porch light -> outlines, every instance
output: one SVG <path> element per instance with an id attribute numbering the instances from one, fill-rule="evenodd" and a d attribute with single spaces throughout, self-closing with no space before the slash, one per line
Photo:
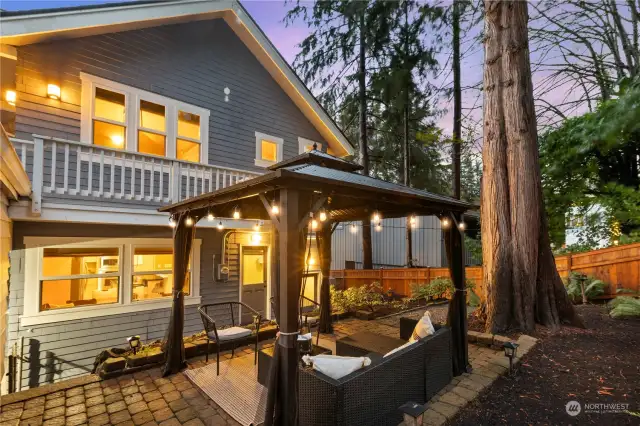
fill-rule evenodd
<path id="1" fill-rule="evenodd" d="M 355 223 L 352 223 L 350 227 L 351 234 L 352 232 L 353 234 L 357 233 L 357 227 Z"/>
<path id="2" fill-rule="evenodd" d="M 279 206 L 275 204 L 272 204 L 271 209 L 272 214 L 276 215 L 279 214 L 280 210 L 279 211 Z"/>
<path id="3" fill-rule="evenodd" d="M 442 228 L 447 229 L 450 227 L 450 221 L 447 217 L 443 217 L 441 220 L 441 222 Z"/>
<path id="4" fill-rule="evenodd" d="M 327 215 L 325 211 L 323 209 L 319 214 L 319 218 L 321 222 L 323 222 L 327 220 Z"/>
<path id="5" fill-rule="evenodd" d="M 127 340 L 134 354 L 134 356 L 141 345 L 140 338 L 140 336 L 136 335 L 137 336 L 132 336 L 127 338 Z"/>
<path id="6" fill-rule="evenodd" d="M 185 225 L 188 226 L 192 226 L 194 222 L 192 217 L 191 216 L 187 216 L 187 218 L 185 220 Z"/>
<path id="7" fill-rule="evenodd" d="M 47 89 L 47 96 L 52 99 L 56 100 L 60 100 L 61 92 L 60 87 L 54 84 L 48 84 Z"/>
<path id="8" fill-rule="evenodd" d="M 415 215 L 412 215 L 410 218 L 410 225 L 413 229 L 414 228 L 417 226 L 417 219 Z"/>
<path id="9" fill-rule="evenodd" d="M 240 213 L 238 209 L 236 208 L 233 213 L 233 218 L 236 219 L 240 219 Z"/>
<path id="10" fill-rule="evenodd" d="M 262 235 L 260 233 L 256 232 L 252 234 L 251 239 L 252 243 L 256 244 L 260 243 L 262 239 Z"/>
<path id="11" fill-rule="evenodd" d="M 398 409 L 403 413 L 404 424 L 408 426 L 419 426 L 423 424 L 423 418 L 427 408 L 426 404 L 419 404 L 415 402 L 407 402 Z"/>
<path id="12" fill-rule="evenodd" d="M 12 90 L 7 90 L 5 94 L 5 99 L 10 105 L 15 106 L 16 100 L 16 92 Z"/>
<path id="13" fill-rule="evenodd" d="M 218 230 L 222 230 L 224 229 L 224 225 L 222 221 L 219 221 L 218 226 L 217 224 L 217 228 Z"/>
<path id="14" fill-rule="evenodd" d="M 207 220 L 210 222 L 212 222 L 215 218 L 214 214 L 210 211 L 209 211 L 207 216 Z"/>
<path id="15" fill-rule="evenodd" d="M 509 369 L 510 375 L 512 372 L 513 362 L 513 358 L 516 357 L 518 344 L 514 342 L 510 341 L 503 343 L 503 347 L 505 354 L 505 356 L 509 358 Z"/>
<path id="16" fill-rule="evenodd" d="M 461 231 L 464 231 L 466 228 L 466 223 L 464 222 L 460 222 L 458 226 Z"/>

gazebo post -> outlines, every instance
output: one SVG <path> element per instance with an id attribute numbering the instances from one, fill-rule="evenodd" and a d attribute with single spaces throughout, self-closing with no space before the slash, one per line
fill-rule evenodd
<path id="1" fill-rule="evenodd" d="M 297 383 L 298 361 L 297 345 L 298 323 L 298 304 L 303 265 L 303 248 L 301 242 L 300 222 L 302 218 L 303 210 L 301 206 L 300 194 L 298 190 L 286 188 L 280 190 L 281 213 L 279 231 L 279 264 L 280 276 L 278 314 L 279 319 L 280 335 L 276 342 L 274 358 L 271 368 L 276 368 L 273 380 L 269 385 L 265 425 L 295 425 L 297 417 Z"/>
<path id="2" fill-rule="evenodd" d="M 464 250 L 463 235 L 459 228 L 459 224 L 461 221 L 461 215 L 457 213 L 451 213 L 452 223 L 450 227 L 444 230 L 445 234 L 445 244 L 449 267 L 450 274 L 455 290 L 449 306 L 448 313 L 447 324 L 451 327 L 452 345 L 452 364 L 454 377 L 468 371 L 467 320 L 465 279 Z"/>
<path id="3" fill-rule="evenodd" d="M 316 239 L 317 241 L 322 279 L 320 289 L 320 315 L 318 329 L 318 333 L 332 333 L 331 303 L 330 298 L 330 282 L 331 250 L 332 232 L 334 228 L 333 224 L 328 221 L 323 224 L 322 229 L 316 232 Z"/>

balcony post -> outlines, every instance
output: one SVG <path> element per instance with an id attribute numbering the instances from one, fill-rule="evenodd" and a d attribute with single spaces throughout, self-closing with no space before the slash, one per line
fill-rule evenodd
<path id="1" fill-rule="evenodd" d="M 171 191 L 170 198 L 172 203 L 176 203 L 180 201 L 181 177 L 181 167 L 180 162 L 176 161 L 172 162 L 171 180 L 170 185 Z"/>
<path id="2" fill-rule="evenodd" d="M 32 180 L 32 207 L 31 211 L 33 215 L 40 216 L 42 208 L 42 192 L 44 168 L 44 144 L 43 139 L 34 136 L 34 156 Z"/>

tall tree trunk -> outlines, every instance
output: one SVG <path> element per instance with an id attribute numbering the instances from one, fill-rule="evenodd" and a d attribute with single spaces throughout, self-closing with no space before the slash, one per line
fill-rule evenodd
<path id="1" fill-rule="evenodd" d="M 403 122 L 404 126 L 403 133 L 403 184 L 410 187 L 410 155 L 409 142 L 410 134 L 409 127 L 410 105 L 410 70 L 408 64 L 409 49 L 408 18 L 408 6 L 409 0 L 404 0 L 405 31 L 404 44 L 404 54 L 405 78 L 403 106 Z M 406 216 L 406 267 L 413 267 L 412 238 L 412 227 L 410 221 L 410 216 Z"/>
<path id="2" fill-rule="evenodd" d="M 528 18 L 526 2 L 485 0 L 485 60 L 484 83 L 485 94 L 484 111 L 484 129 L 481 227 L 486 295 L 487 330 L 495 333 L 513 329 L 531 332 L 537 323 L 557 328 L 563 321 L 582 326 L 581 320 L 576 314 L 557 271 L 550 247 L 542 194 L 537 142 L 537 133 L 529 57 L 527 26 Z"/>
<path id="3" fill-rule="evenodd" d="M 359 28 L 360 41 L 358 62 L 359 64 L 358 74 L 359 94 L 359 119 L 360 141 L 359 145 L 360 157 L 360 162 L 363 167 L 362 174 L 368 177 L 369 173 L 368 142 L 367 139 L 367 112 L 366 89 L 366 57 L 365 12 L 364 8 L 360 17 Z M 373 269 L 372 254 L 371 231 L 371 224 L 370 220 L 365 220 L 362 224 L 363 234 L 362 232 L 363 269 Z"/>
<path id="4" fill-rule="evenodd" d="M 460 54 L 460 0 L 454 0 L 452 11 L 452 30 L 453 38 L 452 42 L 453 48 L 452 66 L 453 76 L 453 108 L 454 112 L 453 117 L 453 155 L 452 162 L 453 184 L 453 194 L 454 198 L 460 199 L 461 195 L 461 76 L 460 63 L 461 59 Z"/>

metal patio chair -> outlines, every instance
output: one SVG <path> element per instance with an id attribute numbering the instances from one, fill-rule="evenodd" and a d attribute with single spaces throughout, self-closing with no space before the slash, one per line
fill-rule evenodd
<path id="1" fill-rule="evenodd" d="M 255 332 L 255 345 L 254 364 L 257 364 L 257 357 L 259 337 L 259 328 L 262 317 L 258 312 L 249 306 L 241 302 L 224 302 L 202 305 L 198 308 L 204 327 L 207 339 L 207 345 L 206 360 L 208 363 L 209 353 L 209 342 L 216 342 L 217 375 L 219 375 L 220 355 L 220 346 L 224 343 L 232 343 L 232 357 L 233 357 L 237 342 L 245 340 Z M 253 323 L 255 327 L 254 331 L 248 328 L 240 326 L 239 315 L 240 307 L 253 314 Z M 220 328 L 216 324 L 216 319 L 213 318 L 218 318 L 218 322 L 225 326 L 230 325 L 230 327 Z M 224 308 L 228 306 L 228 311 Z"/>

